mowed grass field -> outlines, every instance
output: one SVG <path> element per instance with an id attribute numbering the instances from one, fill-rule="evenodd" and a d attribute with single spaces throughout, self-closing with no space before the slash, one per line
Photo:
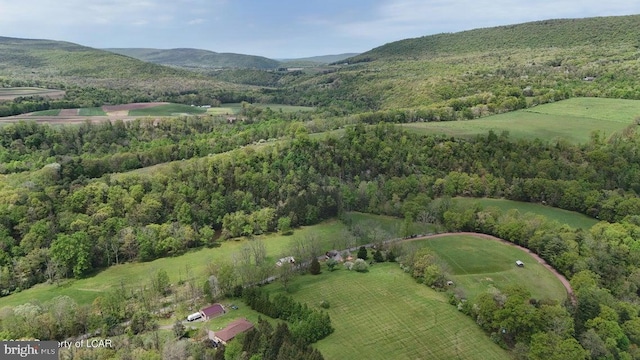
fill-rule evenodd
<path id="1" fill-rule="evenodd" d="M 640 101 L 632 100 L 597 98 L 575 98 L 522 110 L 473 120 L 401 124 L 404 129 L 421 133 L 441 133 L 453 136 L 468 137 L 488 133 L 491 129 L 498 135 L 506 130 L 512 138 L 552 140 L 563 139 L 575 143 L 587 143 L 593 131 L 599 131 L 607 137 L 622 130 L 633 123 L 635 118 L 640 117 Z"/>
<path id="2" fill-rule="evenodd" d="M 468 207 L 476 203 L 480 204 L 483 208 L 492 207 L 496 207 L 503 211 L 507 211 L 512 209 L 516 209 L 521 213 L 531 213 L 543 216 L 551 220 L 555 220 L 563 224 L 566 224 L 574 228 L 588 229 L 600 221 L 583 214 L 553 207 L 532 203 L 522 202 L 504 199 L 480 198 L 473 198 L 457 197 L 453 200 L 459 204 Z"/>
<path id="3" fill-rule="evenodd" d="M 107 115 L 105 111 L 100 107 L 96 107 L 92 108 L 80 108 L 78 112 L 79 117 L 80 116 L 105 116 Z"/>
<path id="4" fill-rule="evenodd" d="M 473 321 L 447 302 L 445 294 L 437 292 L 426 286 L 418 284 L 395 263 L 382 263 L 371 266 L 368 273 L 351 272 L 342 268 L 329 273 L 324 266 L 321 275 L 306 275 L 293 279 L 290 296 L 316 309 L 321 300 L 330 302 L 330 308 L 326 310 L 331 317 L 336 332 L 313 345 L 321 351 L 325 359 L 385 359 L 510 359 L 508 353 L 493 342 Z M 276 282 L 265 288 L 272 293 L 283 292 L 282 285 Z"/>
<path id="5" fill-rule="evenodd" d="M 432 250 L 449 265 L 455 286 L 463 288 L 469 300 L 482 293 L 496 289 L 500 290 L 509 285 L 525 285 L 535 299 L 549 298 L 562 302 L 567 296 L 566 290 L 553 273 L 540 264 L 526 252 L 514 246 L 494 240 L 468 235 L 452 235 L 443 237 L 412 242 L 411 244 L 420 247 L 426 247 Z M 521 268 L 515 265 L 516 259 L 524 262 L 525 266 Z"/>

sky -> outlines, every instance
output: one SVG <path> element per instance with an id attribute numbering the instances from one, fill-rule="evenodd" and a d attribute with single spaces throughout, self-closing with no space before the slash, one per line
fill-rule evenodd
<path id="1" fill-rule="evenodd" d="M 547 19 L 640 14 L 640 1 L 620 0 L 342 0 L 297 0 L 82 0 L 0 0 L 0 36 L 61 40 L 97 48 L 141 47 L 146 48 L 196 48 L 214 51 L 258 55 L 276 59 L 304 57 L 352 52 L 363 52 L 390 42 L 420 36 Z"/>

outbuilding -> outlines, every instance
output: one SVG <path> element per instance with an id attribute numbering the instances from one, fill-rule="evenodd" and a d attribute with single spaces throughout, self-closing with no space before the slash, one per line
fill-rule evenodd
<path id="1" fill-rule="evenodd" d="M 253 324 L 246 319 L 242 318 L 239 318 L 230 323 L 228 326 L 221 330 L 213 332 L 213 341 L 222 343 L 222 344 L 226 345 L 228 341 L 232 340 L 236 336 L 241 333 L 243 333 L 253 328 Z M 211 338 L 211 334 L 209 334 L 209 338 Z"/>
<path id="2" fill-rule="evenodd" d="M 524 263 L 521 261 L 520 260 L 516 260 L 516 262 L 515 262 L 518 267 L 524 267 Z"/>
<path id="3" fill-rule="evenodd" d="M 200 314 L 201 314 L 203 319 L 206 320 L 219 316 L 225 313 L 226 312 L 224 308 L 221 304 L 217 303 L 216 303 L 200 310 Z"/>

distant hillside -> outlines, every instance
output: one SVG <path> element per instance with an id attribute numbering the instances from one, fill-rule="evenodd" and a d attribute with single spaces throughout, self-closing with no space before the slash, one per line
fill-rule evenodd
<path id="1" fill-rule="evenodd" d="M 128 78 L 128 79 L 162 75 L 187 75 L 187 73 L 174 69 L 144 62 L 120 55 L 68 42 L 48 40 L 41 40 L 0 37 L 0 75 L 28 75 L 32 77 L 39 75 L 49 77 L 81 77 L 104 78 Z"/>
<path id="2" fill-rule="evenodd" d="M 290 59 L 285 59 L 279 60 L 286 65 L 307 64 L 314 64 L 319 65 L 329 64 L 341 61 L 348 58 L 353 57 L 358 55 L 358 53 L 345 53 L 341 54 L 331 55 L 326 55 L 310 57 Z"/>
<path id="3" fill-rule="evenodd" d="M 258 69 L 266 70 L 279 68 L 280 64 L 278 61 L 258 56 L 247 55 L 231 53 L 218 53 L 206 50 L 185 48 L 173 49 L 126 48 L 112 48 L 105 50 L 144 61 L 158 64 L 191 69 L 210 69 L 233 68 Z"/>
<path id="4" fill-rule="evenodd" d="M 578 19 L 563 19 L 539 21 L 498 27 L 478 29 L 455 33 L 446 33 L 403 40 L 391 43 L 378 47 L 347 60 L 353 63 L 388 58 L 400 58 L 434 56 L 441 54 L 457 54 L 475 52 L 484 52 L 492 50 L 538 48 L 549 48 L 553 47 L 562 48 L 589 45 L 608 45 L 612 43 L 625 43 L 640 46 L 640 14 L 631 16 L 601 17 Z"/>

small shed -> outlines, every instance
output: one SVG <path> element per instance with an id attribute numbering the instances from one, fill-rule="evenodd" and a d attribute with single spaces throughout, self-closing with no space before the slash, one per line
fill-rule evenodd
<path id="1" fill-rule="evenodd" d="M 226 312 L 224 308 L 221 304 L 217 303 L 216 303 L 200 310 L 200 314 L 202 314 L 202 318 L 205 320 L 209 320 L 210 319 L 221 315 L 225 313 Z"/>
<path id="2" fill-rule="evenodd" d="M 520 260 L 516 260 L 516 262 L 515 262 L 518 267 L 524 267 L 524 263 Z"/>

